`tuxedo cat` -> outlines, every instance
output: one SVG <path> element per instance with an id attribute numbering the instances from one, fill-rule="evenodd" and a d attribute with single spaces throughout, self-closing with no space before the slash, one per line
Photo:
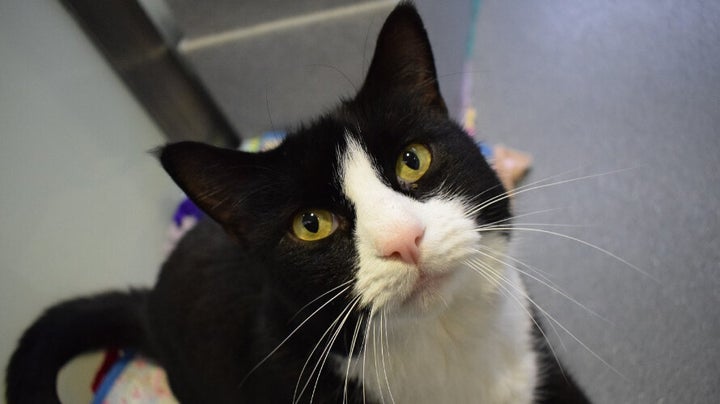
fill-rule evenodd
<path id="1" fill-rule="evenodd" d="M 10 404 L 59 402 L 55 390 L 56 373 L 64 363 L 82 352 L 110 347 L 136 349 L 165 367 L 173 393 L 183 403 L 536 403 L 588 403 L 585 396 L 549 350 L 518 273 L 502 261 L 511 235 L 508 197 L 495 174 L 466 133 L 450 117 L 439 91 L 431 49 L 421 20 L 412 4 L 400 3 L 388 17 L 380 33 L 367 77 L 355 97 L 288 136 L 278 148 L 256 155 L 189 142 L 168 145 L 159 151 L 160 161 L 171 177 L 208 216 L 182 240 L 164 265 L 154 289 L 111 292 L 67 301 L 48 309 L 24 334 L 7 370 L 7 397 Z"/>

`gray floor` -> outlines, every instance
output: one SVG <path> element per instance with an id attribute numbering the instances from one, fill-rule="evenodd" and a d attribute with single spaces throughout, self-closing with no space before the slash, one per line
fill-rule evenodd
<path id="1" fill-rule="evenodd" d="M 649 277 L 605 254 L 576 242 L 544 234 L 519 232 L 516 255 L 551 274 L 552 281 L 608 321 L 602 320 L 534 281 L 528 282 L 538 301 L 589 348 L 583 347 L 563 330 L 558 331 L 567 348 L 559 352 L 598 403 L 711 403 L 720 395 L 720 307 L 720 73 L 720 3 L 712 0 L 610 2 L 598 0 L 575 1 L 487 0 L 481 10 L 475 52 L 475 98 L 479 113 L 479 127 L 488 139 L 528 150 L 536 157 L 533 171 L 526 184 L 574 169 L 559 179 L 628 170 L 529 192 L 518 197 L 518 213 L 557 209 L 549 213 L 523 217 L 517 222 L 581 224 L 581 228 L 543 227 L 579 238 L 612 252 L 647 272 Z"/>
<path id="2" fill-rule="evenodd" d="M 482 2 L 475 44 L 473 101 L 478 108 L 478 128 L 484 138 L 526 150 L 536 157 L 533 170 L 525 183 L 578 180 L 525 192 L 516 198 L 518 214 L 546 211 L 517 219 L 531 228 L 563 233 L 583 242 L 534 230 L 516 232 L 515 257 L 546 273 L 551 282 L 587 308 L 583 308 L 533 279 L 527 280 L 537 302 L 562 325 L 548 336 L 557 343 L 558 352 L 597 403 L 715 403 L 720 392 L 720 355 L 717 342 L 720 330 L 720 3 L 712 0 L 610 2 L 598 0 L 575 1 L 489 0 Z M 298 31 L 284 31 L 262 38 L 194 52 L 188 55 L 238 129 L 249 134 L 284 126 L 318 112 L 354 89 L 342 72 L 357 86 L 367 59 L 365 37 L 373 38 L 386 11 L 379 11 Z M 458 41 L 447 41 L 447 33 L 456 28 L 433 2 L 421 2 L 437 54 L 450 59 L 445 49 Z M 446 96 L 457 106 L 458 63 L 440 59 L 438 66 Z M 257 24 L 274 15 L 270 4 L 245 17 L 243 24 Z M 219 30 L 233 29 L 226 16 L 233 13 L 220 7 Z M 192 16 L 213 15 L 197 8 L 180 19 L 186 23 L 199 24 Z M 196 35 L 207 35 L 213 30 L 203 25 L 190 30 Z M 461 11 L 467 3 L 457 2 L 447 10 Z M 181 7 L 185 1 L 173 0 L 170 6 Z"/>

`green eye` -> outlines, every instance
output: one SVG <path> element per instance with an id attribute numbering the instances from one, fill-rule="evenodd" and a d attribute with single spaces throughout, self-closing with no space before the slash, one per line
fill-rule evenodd
<path id="1" fill-rule="evenodd" d="M 328 211 L 320 209 L 313 209 L 302 211 L 296 214 L 293 220 L 292 231 L 295 236 L 301 240 L 308 241 L 316 241 L 327 237 L 335 231 L 337 227 L 337 221 L 334 215 Z"/>
<path id="2" fill-rule="evenodd" d="M 419 180 L 427 171 L 430 165 L 432 158 L 430 151 L 426 146 L 419 144 L 412 144 L 403 149 L 403 150 L 398 157 L 396 164 L 396 174 L 400 180 L 409 183 L 413 183 Z"/>

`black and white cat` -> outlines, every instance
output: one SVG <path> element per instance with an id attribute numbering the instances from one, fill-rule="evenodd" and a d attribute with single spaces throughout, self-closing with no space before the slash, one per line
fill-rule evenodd
<path id="1" fill-rule="evenodd" d="M 7 376 L 7 397 L 10 404 L 59 402 L 55 390 L 56 372 L 65 362 L 81 352 L 109 347 L 135 348 L 165 367 L 173 392 L 182 403 L 506 403 L 588 403 L 587 398 L 562 369 L 541 336 L 518 272 L 501 263 L 510 237 L 509 231 L 492 229 L 494 224 L 508 224 L 511 216 L 506 192 L 467 134 L 449 117 L 439 90 L 430 46 L 420 18 L 411 3 L 400 3 L 382 27 L 365 82 L 355 97 L 291 135 L 276 149 L 256 155 L 193 143 L 170 144 L 160 151 L 161 163 L 180 187 L 214 220 L 206 220 L 188 234 L 164 265 L 154 289 L 113 292 L 71 300 L 52 307 L 27 330 L 11 360 Z"/>

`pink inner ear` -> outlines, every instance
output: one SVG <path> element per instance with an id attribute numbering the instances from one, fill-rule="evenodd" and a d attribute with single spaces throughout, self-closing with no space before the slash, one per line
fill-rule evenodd
<path id="1" fill-rule="evenodd" d="M 420 245 L 424 236 L 425 228 L 419 220 L 413 220 L 399 225 L 394 224 L 390 231 L 383 232 L 375 237 L 374 243 L 380 257 L 398 259 L 409 264 L 418 265 L 420 261 Z"/>

